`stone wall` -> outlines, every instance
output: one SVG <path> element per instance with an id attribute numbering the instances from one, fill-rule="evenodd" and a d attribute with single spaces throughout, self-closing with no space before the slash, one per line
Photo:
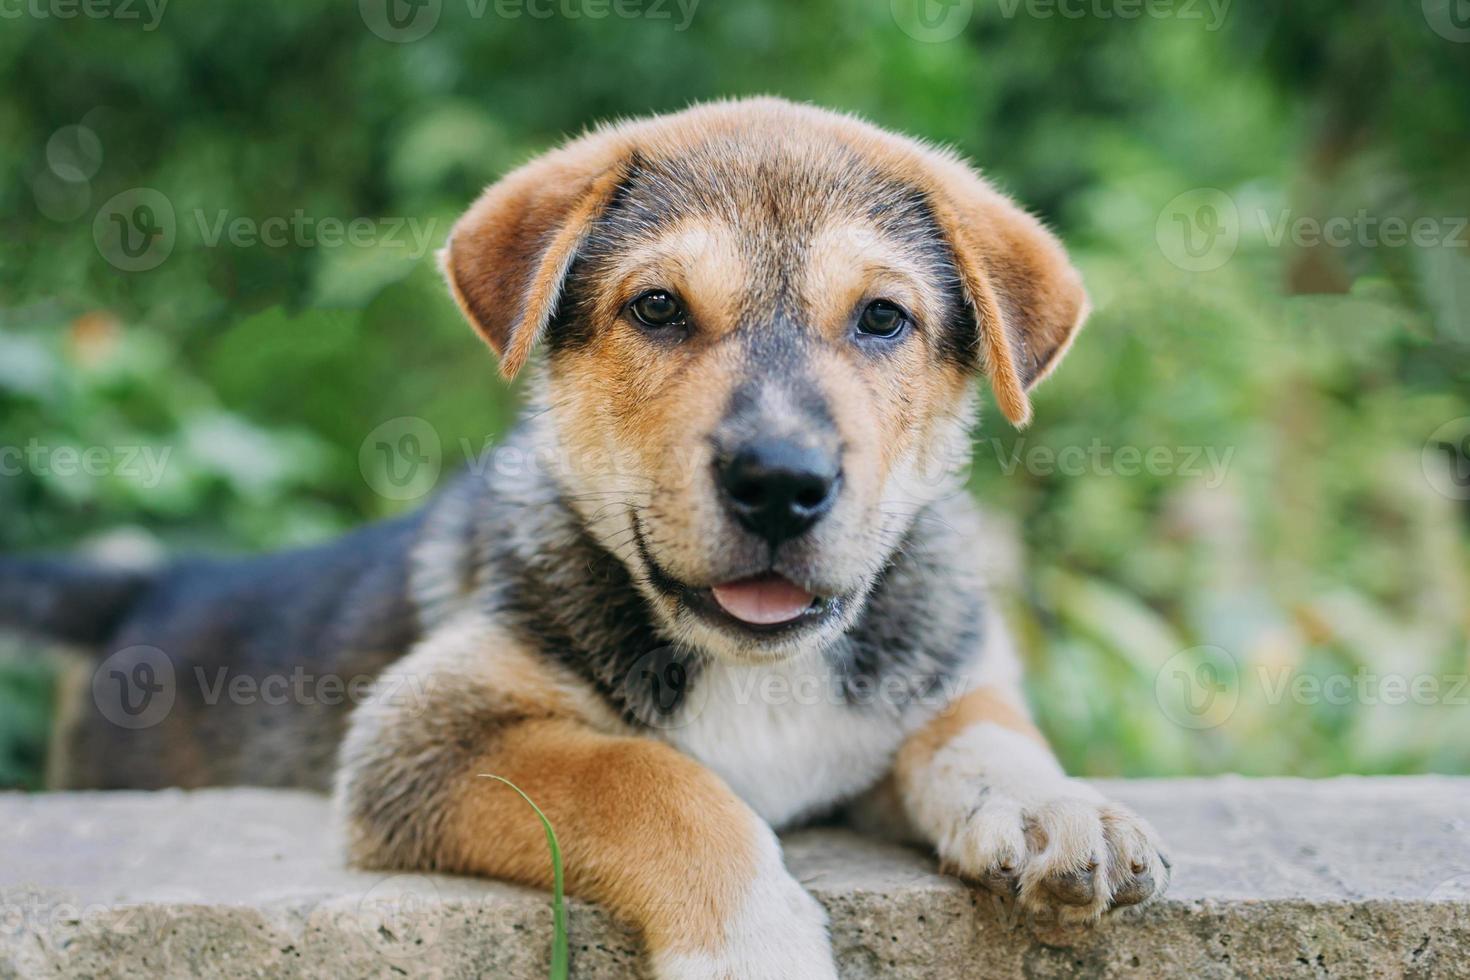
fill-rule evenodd
<path id="1" fill-rule="evenodd" d="M 1176 874 L 1168 898 L 1150 908 L 1119 913 L 1095 928 L 1060 933 L 1017 919 L 997 901 L 937 874 L 926 854 L 832 830 L 802 831 L 785 838 L 789 866 L 831 912 L 835 944 L 845 978 L 1180 977 L 1470 977 L 1470 779 L 1402 778 L 1134 781 L 1108 784 L 1108 789 L 1152 818 L 1169 843 Z M 327 801 L 303 794 L 243 789 L 193 792 L 36 795 L 0 794 L 0 977 L 84 977 L 544 977 L 550 941 L 549 899 L 544 893 L 497 883 L 437 876 L 366 874 L 342 869 Z M 574 902 L 570 915 L 574 977 L 639 977 L 636 938 L 596 907 Z"/>

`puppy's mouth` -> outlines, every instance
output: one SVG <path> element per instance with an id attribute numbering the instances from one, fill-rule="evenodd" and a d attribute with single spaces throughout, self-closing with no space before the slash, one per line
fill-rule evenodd
<path id="1" fill-rule="evenodd" d="M 652 585 L 662 593 L 678 600 L 684 609 L 715 625 L 743 634 L 785 635 L 818 625 L 840 614 L 844 604 L 842 595 L 823 596 L 809 590 L 773 570 L 706 587 L 687 584 L 664 570 L 651 553 L 640 529 L 635 523 L 635 539 Z"/>
<path id="2" fill-rule="evenodd" d="M 839 611 L 841 596 L 818 596 L 776 573 L 772 572 L 707 588 L 681 586 L 679 597 L 684 607 L 707 621 L 741 632 L 766 635 L 791 633 L 824 622 Z"/>
<path id="3" fill-rule="evenodd" d="M 777 626 L 792 622 L 809 612 L 819 601 L 816 596 L 777 574 L 768 574 L 717 585 L 709 590 L 711 598 L 723 612 L 749 626 L 758 627 Z"/>

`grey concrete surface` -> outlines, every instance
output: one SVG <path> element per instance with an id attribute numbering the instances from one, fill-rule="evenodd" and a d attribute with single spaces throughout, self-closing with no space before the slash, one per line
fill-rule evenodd
<path id="1" fill-rule="evenodd" d="M 1176 873 L 1168 898 L 1149 908 L 1115 914 L 1096 927 L 1062 932 L 1017 918 L 999 902 L 938 874 L 926 854 L 832 830 L 806 830 L 786 837 L 788 864 L 830 911 L 843 978 L 1256 977 L 1470 977 L 1470 779 L 1403 777 L 1320 781 L 1224 779 L 1116 782 L 1104 785 L 1152 819 L 1168 842 Z M 549 963 L 550 909 L 545 893 L 497 883 L 440 876 L 354 873 L 341 866 L 327 801 L 305 794 L 244 789 L 191 792 L 38 795 L 0 794 L 0 977 L 541 977 Z M 594 906 L 571 904 L 573 976 L 596 979 L 641 976 L 636 936 Z"/>

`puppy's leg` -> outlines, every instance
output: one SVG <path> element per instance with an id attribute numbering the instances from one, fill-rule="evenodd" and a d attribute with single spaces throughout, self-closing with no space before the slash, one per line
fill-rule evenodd
<path id="1" fill-rule="evenodd" d="M 1142 904 L 1164 892 L 1170 869 L 1154 829 L 1130 809 L 1108 800 L 1086 783 L 1067 777 L 1028 715 L 1011 667 L 1009 645 L 1001 642 L 985 652 L 991 659 L 978 683 L 907 740 L 896 758 L 892 779 L 908 822 L 935 847 L 947 870 L 1018 900 L 1023 911 L 1043 921 L 1068 923 L 1093 920 L 1112 907 Z"/>
<path id="2" fill-rule="evenodd" d="M 656 741 L 596 730 L 592 707 L 547 676 L 548 667 L 501 649 L 472 664 L 462 657 L 411 655 L 394 670 L 432 678 L 426 700 L 413 709 L 372 704 L 358 710 L 344 748 L 344 767 L 338 786 L 354 860 L 362 865 L 478 874 L 545 887 L 551 884 L 551 866 L 541 825 L 519 796 L 482 773 L 500 775 L 520 787 L 545 813 L 558 833 L 570 893 L 600 902 L 642 931 L 656 976 L 664 980 L 776 980 L 789 977 L 835 978 L 823 909 L 785 870 L 776 836 L 719 778 L 677 750 Z"/>

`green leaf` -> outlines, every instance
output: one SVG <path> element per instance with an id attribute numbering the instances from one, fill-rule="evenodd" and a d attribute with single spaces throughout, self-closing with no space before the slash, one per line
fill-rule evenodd
<path id="1" fill-rule="evenodd" d="M 543 824 L 552 860 L 553 872 L 553 923 L 554 931 L 549 980 L 567 980 L 569 973 L 569 948 L 564 895 L 564 882 L 562 856 L 551 822 L 531 798 L 513 783 L 503 777 L 491 774 L 480 774 L 484 778 L 493 779 L 510 787 L 533 809 Z"/>

